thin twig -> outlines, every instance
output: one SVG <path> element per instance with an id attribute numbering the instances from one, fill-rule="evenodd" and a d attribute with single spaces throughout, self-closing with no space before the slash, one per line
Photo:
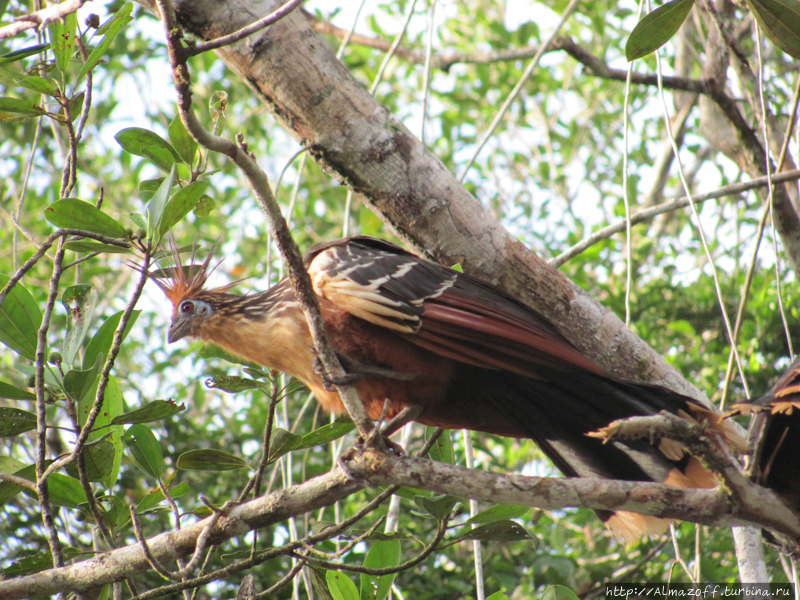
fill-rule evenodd
<path id="1" fill-rule="evenodd" d="M 50 5 L 46 8 L 17 18 L 15 23 L 0 28 L 0 39 L 9 38 L 29 29 L 40 29 L 49 23 L 65 17 L 79 10 L 88 0 L 65 0 L 63 3 Z"/>
<path id="2" fill-rule="evenodd" d="M 548 261 L 550 265 L 557 268 L 598 242 L 608 238 L 626 229 L 626 220 L 622 219 L 599 230 L 552 259 Z M 767 176 L 756 179 L 726 186 L 705 194 L 699 194 L 691 198 L 697 204 L 713 199 L 741 193 L 750 190 L 767 186 L 768 180 Z M 633 225 L 647 221 L 660 214 L 680 209 L 692 205 L 689 197 L 685 196 L 678 199 L 660 204 L 631 215 L 629 222 Z M 775 183 L 800 180 L 800 169 L 775 174 L 771 179 Z"/>
<path id="3" fill-rule="evenodd" d="M 36 490 L 54 566 L 59 567 L 63 566 L 63 555 L 61 543 L 55 525 L 53 509 L 49 499 L 47 480 L 49 473 L 46 467 L 47 455 L 46 435 L 47 431 L 47 405 L 45 399 L 45 370 L 47 337 L 54 308 L 57 298 L 63 258 L 65 250 L 62 243 L 55 256 L 52 276 L 50 282 L 48 297 L 37 337 L 37 346 L 35 354 L 35 384 L 37 415 L 37 423 L 36 436 L 37 440 L 36 463 Z"/>
<path id="4" fill-rule="evenodd" d="M 498 111 L 488 129 L 481 139 L 458 179 L 459 183 L 463 182 L 466 175 L 485 145 L 492 136 L 511 105 L 517 97 L 530 76 L 538 65 L 543 54 L 554 40 L 565 23 L 577 7 L 579 0 L 571 0 L 560 19 L 547 39 L 539 49 Z"/>

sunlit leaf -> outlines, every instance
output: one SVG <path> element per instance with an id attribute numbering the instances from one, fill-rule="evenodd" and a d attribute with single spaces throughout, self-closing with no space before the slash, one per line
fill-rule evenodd
<path id="1" fill-rule="evenodd" d="M 335 600 L 359 600 L 358 590 L 355 584 L 346 574 L 338 571 L 329 570 L 326 574 L 326 583 L 331 594 Z"/>
<path id="2" fill-rule="evenodd" d="M 0 306 L 0 342 L 29 360 L 34 361 L 37 344 L 38 331 L 42 320 L 42 314 L 38 304 L 28 290 L 18 282 Z M 4 287 L 9 281 L 8 277 L 0 274 L 0 288 Z"/>
<path id="3" fill-rule="evenodd" d="M 639 21 L 629 37 L 625 47 L 626 59 L 630 61 L 643 57 L 655 51 L 672 38 L 677 32 L 694 4 L 694 0 L 671 0 L 649 13 Z"/>
<path id="4" fill-rule="evenodd" d="M 247 463 L 242 459 L 225 452 L 213 449 L 200 449 L 184 452 L 178 459 L 176 463 L 177 468 L 184 470 L 218 471 L 233 470 L 248 467 Z"/>
<path id="5" fill-rule="evenodd" d="M 146 473 L 156 478 L 160 478 L 163 471 L 163 457 L 160 445 L 151 430 L 146 426 L 142 424 L 134 424 L 126 430 L 122 437 L 123 442 L 128 449 L 135 465 Z"/>
<path id="6" fill-rule="evenodd" d="M 124 238 L 128 235 L 126 229 L 114 219 L 90 203 L 75 198 L 69 198 L 55 201 L 44 210 L 44 215 L 47 220 L 54 225 L 61 228 L 83 230 L 113 238 Z"/>
<path id="7" fill-rule="evenodd" d="M 401 545 L 398 540 L 390 541 L 376 542 L 371 545 L 363 564 L 364 568 L 377 569 L 396 567 L 400 563 Z M 381 600 L 387 597 L 397 574 L 378 576 L 360 574 L 360 600 Z"/>
<path id="8" fill-rule="evenodd" d="M 15 408 L 9 407 L 0 407 L 0 437 L 12 437 L 28 431 L 37 429 L 37 419 L 36 415 L 30 412 Z"/>
<path id="9" fill-rule="evenodd" d="M 167 418 L 184 410 L 186 406 L 183 404 L 177 405 L 174 401 L 160 400 L 156 400 L 151 402 L 139 409 L 118 415 L 111 420 L 111 424 L 126 424 L 147 423 Z"/>
<path id="10" fill-rule="evenodd" d="M 93 287 L 86 284 L 67 287 L 62 296 L 61 300 L 68 312 L 67 329 L 66 337 L 63 349 L 63 362 L 67 367 L 71 367 L 79 351 L 93 317 L 98 295 Z"/>

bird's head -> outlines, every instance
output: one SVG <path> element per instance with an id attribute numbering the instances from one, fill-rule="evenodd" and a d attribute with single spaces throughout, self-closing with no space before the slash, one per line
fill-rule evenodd
<path id="1" fill-rule="evenodd" d="M 206 282 L 217 265 L 210 267 L 210 263 L 213 252 L 199 265 L 194 264 L 194 252 L 191 265 L 183 266 L 178 250 L 175 245 L 170 245 L 175 266 L 157 271 L 150 276 L 173 304 L 173 315 L 167 338 L 169 344 L 188 336 L 198 337 L 202 328 L 215 313 L 221 300 L 226 296 L 225 291 L 240 282 L 238 281 L 215 289 L 205 289 Z"/>

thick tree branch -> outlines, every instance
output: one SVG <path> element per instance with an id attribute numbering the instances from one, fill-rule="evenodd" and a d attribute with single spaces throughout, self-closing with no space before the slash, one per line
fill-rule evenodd
<path id="1" fill-rule="evenodd" d="M 66 0 L 59 4 L 52 4 L 43 9 L 18 18 L 15 23 L 0 28 L 0 39 L 11 37 L 29 29 L 40 29 L 51 22 L 65 17 L 75 12 L 85 4 L 88 0 Z"/>
<path id="2" fill-rule="evenodd" d="M 209 535 L 209 543 L 217 545 L 231 538 L 334 503 L 361 489 L 368 484 L 373 486 L 396 484 L 494 503 L 519 504 L 554 510 L 573 507 L 607 510 L 627 510 L 660 517 L 686 520 L 718 527 L 734 525 L 753 524 L 778 531 L 796 540 L 800 538 L 800 518 L 769 491 L 744 479 L 735 495 L 724 489 L 687 489 L 646 482 L 615 481 L 587 478 L 546 478 L 496 474 L 410 457 L 400 458 L 371 450 L 361 451 L 352 450 L 342 457 L 343 468 L 236 507 L 222 517 Z M 139 544 L 112 551 L 73 565 L 0 582 L 0 597 L 10 600 L 62 591 L 83 591 L 113 582 L 149 569 L 150 565 Z M 177 531 L 158 535 L 147 542 L 153 557 L 162 562 L 189 555 L 194 551 L 198 537 L 208 524 L 209 518 Z M 188 584 L 178 584 L 176 590 Z"/>

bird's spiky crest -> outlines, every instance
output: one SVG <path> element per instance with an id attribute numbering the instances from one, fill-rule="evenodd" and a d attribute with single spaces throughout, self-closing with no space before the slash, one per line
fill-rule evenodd
<path id="1" fill-rule="evenodd" d="M 153 280 L 165 294 L 175 307 L 183 300 L 194 296 L 202 291 L 209 293 L 222 293 L 241 282 L 241 279 L 220 287 L 206 290 L 204 286 L 210 276 L 222 261 L 211 267 L 211 261 L 217 242 L 214 245 L 206 258 L 201 265 L 195 265 L 195 256 L 196 246 L 193 246 L 191 260 L 188 267 L 184 267 L 181 260 L 179 251 L 174 239 L 169 242 L 170 251 L 175 265 L 171 270 L 173 276 L 161 280 L 153 276 Z"/>

